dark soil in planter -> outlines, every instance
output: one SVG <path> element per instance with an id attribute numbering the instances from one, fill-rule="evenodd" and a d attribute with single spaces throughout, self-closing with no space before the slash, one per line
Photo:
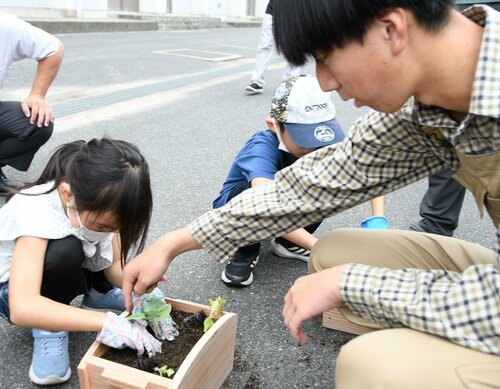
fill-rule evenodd
<path id="1" fill-rule="evenodd" d="M 204 334 L 202 321 L 200 326 L 196 326 L 186 325 L 183 321 L 193 314 L 177 311 L 173 308 L 171 314 L 174 321 L 178 326 L 179 334 L 173 341 L 166 340 L 162 341 L 162 352 L 157 354 L 152 358 L 147 358 L 146 352 L 142 358 L 137 358 L 137 351 L 129 348 L 121 349 L 116 349 L 110 348 L 100 357 L 127 366 L 147 371 L 159 375 L 154 369 L 154 367 L 160 367 L 166 365 L 170 368 L 172 368 L 177 372 L 180 366 L 193 347 Z M 173 378 L 175 374 L 170 377 L 168 378 Z"/>

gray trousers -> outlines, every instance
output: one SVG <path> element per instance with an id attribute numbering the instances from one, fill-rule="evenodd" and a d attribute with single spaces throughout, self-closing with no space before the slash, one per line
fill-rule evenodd
<path id="1" fill-rule="evenodd" d="M 51 123 L 47 126 L 37 127 L 36 123 L 32 124 L 22 111 L 20 102 L 8 102 L 2 101 L 0 104 L 0 168 L 7 165 L 21 171 L 27 171 L 36 153 L 41 146 L 46 143 L 52 134 L 53 130 L 53 124 Z"/>
<path id="2" fill-rule="evenodd" d="M 428 189 L 421 202 L 419 212 L 422 219 L 418 223 L 421 228 L 427 232 L 447 236 L 452 236 L 458 224 L 460 213 L 463 203 L 466 190 L 462 185 L 452 178 L 453 170 L 449 168 L 439 173 L 429 176 L 428 181 L 429 184 Z"/>
<path id="3" fill-rule="evenodd" d="M 257 50 L 255 67 L 251 77 L 251 83 L 255 83 L 262 87 L 265 85 L 264 76 L 272 56 L 274 44 L 272 16 L 268 14 L 264 14 L 260 40 Z M 294 67 L 287 62 L 283 75 L 283 79 L 287 79 L 287 78 L 300 75 L 302 70 L 301 67 Z"/>

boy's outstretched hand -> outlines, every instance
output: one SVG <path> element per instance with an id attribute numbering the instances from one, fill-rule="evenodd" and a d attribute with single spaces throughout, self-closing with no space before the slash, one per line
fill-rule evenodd
<path id="1" fill-rule="evenodd" d="M 343 301 L 340 292 L 340 281 L 344 270 L 347 265 L 341 265 L 298 278 L 285 296 L 283 312 L 284 322 L 286 326 L 295 340 L 302 344 L 307 343 L 307 336 L 302 327 L 303 321 L 310 319 L 330 309 L 339 307 L 343 305 Z"/>
<path id="2" fill-rule="evenodd" d="M 150 293 L 156 286 L 158 282 L 166 280 L 165 273 L 173 259 L 178 255 L 187 251 L 198 249 L 201 247 L 193 238 L 187 227 L 186 227 L 167 233 L 146 249 L 139 255 L 126 264 L 124 269 L 122 287 L 126 307 L 127 311 L 131 312 L 133 308 L 132 297 L 132 291 L 139 297 L 145 293 Z"/>

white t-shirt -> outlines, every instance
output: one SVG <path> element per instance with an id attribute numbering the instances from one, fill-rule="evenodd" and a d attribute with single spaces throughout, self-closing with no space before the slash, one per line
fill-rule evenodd
<path id="1" fill-rule="evenodd" d="M 50 239 L 60 239 L 72 235 L 82 240 L 85 259 L 81 267 L 94 271 L 100 271 L 110 266 L 113 258 L 112 240 L 114 234 L 110 233 L 106 238 L 95 244 L 90 243 L 82 239 L 71 225 L 61 201 L 57 189 L 49 193 L 33 196 L 18 194 L 14 196 L 4 205 L 0 209 L 0 283 L 9 280 L 9 272 L 16 239 L 22 236 L 29 236 Z M 53 187 L 53 181 L 45 184 L 33 187 L 22 192 L 32 194 L 44 192 Z"/>
<path id="2" fill-rule="evenodd" d="M 30 58 L 40 60 L 53 55 L 57 52 L 60 46 L 60 42 L 57 38 L 46 32 L 12 15 L 0 11 L 0 89 L 7 75 L 7 71 L 12 62 L 26 58 Z"/>

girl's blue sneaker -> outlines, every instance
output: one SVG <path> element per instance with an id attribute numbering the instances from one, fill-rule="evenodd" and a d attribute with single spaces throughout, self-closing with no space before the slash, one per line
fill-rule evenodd
<path id="1" fill-rule="evenodd" d="M 33 328 L 32 333 L 34 340 L 34 347 L 32 359 L 32 363 L 30 367 L 29 374 L 30 380 L 37 385 L 50 385 L 59 384 L 67 381 L 71 376 L 71 372 L 68 348 L 68 332 L 52 332 Z"/>
<path id="2" fill-rule="evenodd" d="M 361 223 L 361 228 L 376 229 L 387 229 L 389 228 L 388 219 L 383 216 L 373 216 L 363 220 Z"/>
<path id="3" fill-rule="evenodd" d="M 123 295 L 121 289 L 115 287 L 106 293 L 102 293 L 98 292 L 93 289 L 90 290 L 85 293 L 82 301 L 81 308 L 90 310 L 106 312 L 109 311 L 119 314 L 126 310 Z"/>

